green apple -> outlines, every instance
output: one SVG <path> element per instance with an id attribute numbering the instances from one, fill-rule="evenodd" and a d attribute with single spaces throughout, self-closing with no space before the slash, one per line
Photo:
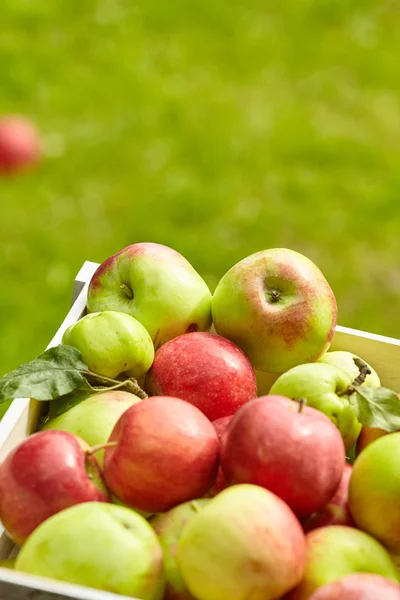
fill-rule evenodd
<path id="1" fill-rule="evenodd" d="M 62 343 L 76 348 L 81 352 L 83 360 L 92 372 L 108 377 L 114 378 L 123 373 L 142 382 L 154 359 L 154 347 L 149 334 L 143 325 L 133 317 L 127 314 L 111 310 L 88 314 L 67 328 L 63 335 Z"/>
<path id="2" fill-rule="evenodd" d="M 258 486 L 250 484 L 241 484 L 226 488 L 211 500 L 185 527 L 178 542 L 177 565 L 189 590 L 197 600 L 270 600 L 279 598 L 300 582 L 303 575 L 306 561 L 305 538 L 299 522 L 287 504 L 271 492 Z"/>
<path id="3" fill-rule="evenodd" d="M 47 421 L 42 428 L 44 430 L 50 429 L 61 430 L 74 434 L 86 441 L 89 446 L 93 446 L 107 442 L 115 425 L 119 418 L 127 409 L 141 400 L 136 396 L 127 392 L 116 390 L 112 390 L 94 395 L 82 401 L 59 416 Z M 104 450 L 101 450 L 95 454 L 97 459 L 102 466 Z"/>
<path id="4" fill-rule="evenodd" d="M 211 293 L 206 283 L 187 260 L 175 250 L 164 245 L 155 243 L 137 243 L 123 249 L 103 262 L 98 268 L 91 279 L 88 291 L 87 306 L 89 313 L 107 310 L 114 310 L 129 314 L 142 323 L 150 334 L 156 348 L 176 336 L 193 331 L 207 331 L 211 325 Z"/>
<path id="5" fill-rule="evenodd" d="M 346 351 L 329 351 L 317 360 L 325 364 L 330 364 L 339 368 L 348 373 L 351 377 L 353 381 L 359 376 L 359 370 L 353 359 L 356 358 L 361 358 L 357 355 Z M 372 372 L 367 376 L 363 384 L 361 385 L 377 388 L 381 386 L 380 379 L 376 371 L 363 359 L 362 359 Z"/>
<path id="6" fill-rule="evenodd" d="M 307 564 L 304 576 L 299 586 L 290 592 L 285 599 L 290 600 L 308 600 L 314 591 L 326 584 L 339 579 L 352 573 L 374 573 L 396 582 L 399 582 L 399 573 L 387 550 L 376 540 L 367 534 L 352 527 L 335 525 L 316 529 L 306 535 L 307 549 Z"/>
<path id="7" fill-rule="evenodd" d="M 186 525 L 209 503 L 209 499 L 202 498 L 183 503 L 166 512 L 154 516 L 149 521 L 156 533 L 163 549 L 166 583 L 166 587 L 164 600 L 193 600 L 193 596 L 189 591 L 181 575 L 178 567 L 176 558 L 178 543 L 183 530 Z"/>
<path id="8" fill-rule="evenodd" d="M 214 325 L 217 333 L 230 339 L 240 346 L 248 356 L 256 370 L 272 373 L 281 373 L 298 364 L 315 361 L 329 348 L 335 330 L 337 314 L 337 307 L 334 294 L 323 274 L 313 262 L 301 254 L 290 249 L 274 248 L 255 253 L 237 263 L 222 277 L 215 290 L 212 302 L 212 313 Z"/>
<path id="9" fill-rule="evenodd" d="M 163 558 L 162 550 L 156 535 L 146 520 L 133 510 L 110 504 L 94 502 L 87 502 L 64 510 L 46 520 L 33 532 L 21 549 L 16 560 L 15 569 L 27 573 L 91 587 L 144 600 L 162 600 L 164 589 Z"/>
<path id="10" fill-rule="evenodd" d="M 272 386 L 270 390 L 270 395 L 280 395 L 295 399 L 305 398 L 308 405 L 326 414 L 338 428 L 343 438 L 346 450 L 352 448 L 361 430 L 361 426 L 351 406 L 347 395 L 337 395 L 345 392 L 354 379 L 350 374 L 330 364 L 316 362 L 296 366 L 281 375 Z"/>
<path id="11" fill-rule="evenodd" d="M 400 554 L 400 432 L 395 432 L 375 440 L 359 454 L 354 464 L 349 489 L 349 506 L 353 517 L 358 527 L 372 535 L 380 541 L 394 554 Z"/>

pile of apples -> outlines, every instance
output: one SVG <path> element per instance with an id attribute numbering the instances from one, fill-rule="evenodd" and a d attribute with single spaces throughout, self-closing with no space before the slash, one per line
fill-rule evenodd
<path id="1" fill-rule="evenodd" d="M 222 277 L 213 295 L 190 263 L 175 250 L 156 243 L 138 243 L 125 248 L 99 265 L 88 286 L 87 314 L 65 331 L 62 344 L 75 347 L 90 370 L 106 378 L 134 377 L 144 393 L 142 398 L 117 388 L 93 394 L 47 422 L 10 452 L 0 466 L 0 518 L 10 538 L 20 547 L 14 566 L 19 571 L 84 585 L 144 600 L 400 600 L 400 434 L 363 428 L 349 402 L 349 389 L 359 373 L 352 353 L 328 351 L 336 326 L 337 308 L 334 294 L 317 265 L 292 249 L 266 249 L 241 260 Z M 362 386 L 380 387 L 378 375 L 370 365 Z"/>

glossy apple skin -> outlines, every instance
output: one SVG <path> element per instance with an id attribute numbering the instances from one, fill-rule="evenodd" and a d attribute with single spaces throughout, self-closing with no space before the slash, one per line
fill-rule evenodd
<path id="1" fill-rule="evenodd" d="M 211 498 L 215 496 L 228 486 L 221 467 L 221 465 L 219 465 L 217 476 L 214 485 L 208 491 L 204 497 Z M 234 415 L 226 417 L 222 417 L 212 422 L 213 425 L 216 431 L 221 445 L 221 438 L 225 433 Z"/>
<path id="2" fill-rule="evenodd" d="M 189 589 L 197 600 L 274 600 L 299 583 L 304 572 L 306 558 L 305 549 L 305 539 L 300 524 L 288 506 L 274 494 L 258 486 L 243 484 L 227 488 L 214 498 L 188 524 L 183 531 L 178 544 L 178 566 Z"/>
<path id="3" fill-rule="evenodd" d="M 38 132 L 35 126 L 27 119 L 17 115 L 11 115 L 0 119 L 0 174 L 11 174 L 33 166 L 39 162 L 41 155 L 40 140 Z"/>
<path id="4" fill-rule="evenodd" d="M 179 540 L 186 525 L 207 505 L 210 500 L 202 498 L 180 504 L 168 511 L 152 517 L 149 521 L 157 535 L 163 549 L 166 584 L 165 592 L 163 600 L 195 600 L 189 591 L 180 573 L 177 563 L 177 552 Z"/>
<path id="5" fill-rule="evenodd" d="M 355 460 L 349 488 L 349 506 L 357 527 L 374 536 L 392 552 L 396 554 L 400 553 L 400 460 L 400 431 L 382 437 L 376 440 L 363 450 Z"/>
<path id="6" fill-rule="evenodd" d="M 337 306 L 334 294 L 326 279 L 316 265 L 306 257 L 290 249 L 275 248 L 258 252 L 247 257 L 235 265 L 222 277 L 215 290 L 212 302 L 212 315 L 215 328 L 218 333 L 232 340 L 241 347 L 250 359 L 255 369 L 272 373 L 282 373 L 295 365 L 316 360 L 329 348 L 334 332 L 337 316 Z"/>
<path id="7" fill-rule="evenodd" d="M 20 546 L 40 524 L 51 516 L 75 504 L 94 501 L 108 502 L 110 498 L 104 485 L 101 472 L 94 456 L 87 456 L 85 450 L 90 447 L 82 440 L 67 432 L 53 430 L 35 433 L 17 446 L 5 459 L 0 466 L 0 519 L 12 540 Z"/>
<path id="8" fill-rule="evenodd" d="M 144 600 L 159 600 L 163 598 L 164 582 L 162 549 L 153 529 L 142 516 L 128 508 L 105 503 L 94 502 L 71 507 L 53 516 L 36 529 L 19 552 L 15 566 L 17 571 L 85 586 Z"/>
<path id="9" fill-rule="evenodd" d="M 332 497 L 336 490 L 342 477 L 345 464 L 345 452 L 342 438 L 339 432 L 326 415 L 312 408 L 305 406 L 299 413 L 299 404 L 285 397 L 271 395 L 258 398 L 249 402 L 237 412 L 222 439 L 221 448 L 221 466 L 228 484 L 252 483 L 270 490 L 285 501 L 300 519 L 323 508 Z"/>
<path id="10" fill-rule="evenodd" d="M 183 335 L 169 341 L 156 352 L 154 362 L 146 378 L 145 389 L 152 395 L 166 395 L 178 397 L 191 403 L 204 413 L 211 421 L 234 414 L 247 401 L 257 396 L 257 385 L 255 373 L 250 362 L 241 349 L 232 342 L 214 333 L 197 332 Z"/>
<path id="11" fill-rule="evenodd" d="M 400 600 L 400 586 L 394 582 L 378 575 L 366 573 L 355 573 L 328 584 L 319 589 L 311 596 L 309 600 Z"/>
<path id="12" fill-rule="evenodd" d="M 126 505 L 148 513 L 164 512 L 179 504 L 192 499 L 201 497 L 214 483 L 218 469 L 219 445 L 217 434 L 211 422 L 195 407 L 180 399 L 172 397 L 150 397 L 126 410 L 116 424 L 110 437 L 110 441 L 118 441 L 117 446 L 106 448 L 104 456 L 104 471 L 106 483 L 111 491 Z"/>
<path id="13" fill-rule="evenodd" d="M 336 525 L 355 526 L 348 504 L 348 499 L 349 483 L 352 470 L 352 465 L 346 463 L 339 486 L 330 501 L 318 512 L 314 513 L 302 521 L 302 526 L 305 533 L 317 528 L 322 527 Z"/>
<path id="14" fill-rule="evenodd" d="M 173 249 L 161 244 L 144 242 L 128 246 L 102 262 L 91 279 L 88 290 L 87 306 L 89 313 L 107 310 L 121 311 L 130 314 L 145 326 L 157 348 L 170 339 L 189 331 L 207 331 L 211 325 L 211 293 L 207 285 L 189 262 L 179 253 Z"/>
<path id="15" fill-rule="evenodd" d="M 133 377 L 141 382 L 154 361 L 154 347 L 149 333 L 141 323 L 128 314 L 115 311 L 104 311 L 96 313 L 89 313 L 68 327 L 63 335 L 62 343 L 77 348 L 81 353 L 83 362 L 88 366 L 89 370 L 106 377 L 115 378 L 124 373 L 128 377 Z"/>
<path id="16" fill-rule="evenodd" d="M 307 562 L 305 572 L 301 583 L 286 596 L 284 600 L 308 600 L 316 590 L 331 582 L 353 573 L 365 572 L 380 575 L 398 583 L 399 579 L 399 573 L 388 552 L 379 542 L 369 535 L 354 528 L 343 526 L 332 526 L 315 529 L 306 535 L 307 553 Z"/>

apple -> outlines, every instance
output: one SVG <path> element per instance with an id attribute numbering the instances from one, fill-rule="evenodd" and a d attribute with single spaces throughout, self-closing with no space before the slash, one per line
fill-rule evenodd
<path id="1" fill-rule="evenodd" d="M 228 486 L 220 464 L 218 471 L 216 479 L 213 485 L 207 492 L 205 495 L 207 498 L 211 498 L 215 496 Z M 212 422 L 213 425 L 217 433 L 218 438 L 221 442 L 222 435 L 224 435 L 234 415 L 226 417 L 222 417 Z"/>
<path id="2" fill-rule="evenodd" d="M 318 512 L 314 513 L 302 521 L 302 525 L 303 529 L 306 533 L 319 527 L 335 525 L 341 525 L 354 526 L 354 522 L 348 504 L 348 493 L 350 477 L 352 472 L 352 464 L 346 464 L 343 473 L 339 486 L 334 495 L 324 507 Z"/>
<path id="3" fill-rule="evenodd" d="M 394 553 L 400 553 L 400 464 L 399 460 L 400 452 L 400 432 L 396 432 L 376 440 L 363 450 L 355 460 L 349 488 L 349 506 L 357 527 L 372 535 Z"/>
<path id="4" fill-rule="evenodd" d="M 106 483 L 113 494 L 117 496 L 124 504 L 145 512 L 152 513 L 164 512 L 181 503 L 202 496 L 214 483 L 218 469 L 219 445 L 217 434 L 211 423 L 196 407 L 178 398 L 161 396 L 148 398 L 127 409 L 118 420 L 108 440 L 116 445 L 106 448 L 104 456 L 104 471 Z"/>
<path id="5" fill-rule="evenodd" d="M 37 164 L 41 155 L 41 145 L 38 131 L 31 121 L 19 115 L 9 115 L 0 119 L 0 173 L 7 174 L 11 174 L 33 166 Z"/>
<path id="6" fill-rule="evenodd" d="M 345 454 L 343 441 L 337 429 L 323 413 L 312 408 L 302 405 L 284 397 L 271 395 L 254 399 L 242 407 L 235 415 L 222 438 L 221 449 L 221 466 L 228 484 L 249 483 L 258 485 L 271 491 L 284 500 L 299 518 L 303 518 L 323 508 L 333 496 L 339 485 L 345 465 Z"/>
<path id="7" fill-rule="evenodd" d="M 15 570 L 31 574 L 77 584 L 144 600 L 162 600 L 164 585 L 162 549 L 155 533 L 147 521 L 133 510 L 115 505 L 92 502 L 71 507 L 51 517 L 37 528 L 28 539 L 17 556 Z"/>
<path id="8" fill-rule="evenodd" d="M 153 363 L 154 357 L 154 347 L 149 333 L 140 322 L 128 314 L 115 311 L 104 311 L 86 315 L 66 329 L 62 338 L 62 343 L 77 348 L 81 353 L 82 359 L 91 371 L 106 377 L 115 378 L 123 373 L 128 377 L 135 377 L 139 382 L 143 380 L 145 375 Z"/>
<path id="9" fill-rule="evenodd" d="M 300 584 L 286 596 L 284 600 L 308 600 L 317 589 L 328 583 L 332 582 L 352 573 L 371 573 L 383 576 L 395 582 L 399 582 L 399 573 L 388 552 L 377 540 L 367 534 L 352 527 L 340 526 L 329 526 L 316 529 L 306 534 L 307 550 L 307 563 L 304 576 Z"/>
<path id="10" fill-rule="evenodd" d="M 317 360 L 325 364 L 329 364 L 337 367 L 349 374 L 353 381 L 358 377 L 360 372 L 353 359 L 360 359 L 358 355 L 345 351 L 329 351 Z M 370 387 L 377 388 L 381 386 L 380 378 L 377 373 L 362 357 L 361 360 L 370 368 L 371 373 L 367 375 L 365 380 L 362 385 Z"/>
<path id="11" fill-rule="evenodd" d="M 182 576 L 189 590 L 197 600 L 269 600 L 276 599 L 299 583 L 303 575 L 306 561 L 305 538 L 298 520 L 288 506 L 271 492 L 254 485 L 245 484 L 228 487 L 210 501 L 185 527 L 178 542 L 177 562 Z"/>
<path id="12" fill-rule="evenodd" d="M 131 245 L 126 247 L 103 262 L 95 272 L 91 279 L 88 290 L 87 307 L 89 313 L 107 310 L 112 310 L 130 314 L 145 326 L 157 348 L 170 339 L 187 332 L 208 330 L 211 325 L 211 292 L 202 278 L 182 255 L 173 249 L 161 244 L 144 242 Z"/>
<path id="13" fill-rule="evenodd" d="M 225 416 L 233 415 L 237 409 L 249 400 L 257 396 L 257 382 L 251 363 L 239 347 L 229 340 L 213 333 L 205 332 L 195 332 L 179 336 L 163 345 L 156 353 L 153 365 L 145 379 L 145 388 L 149 394 L 174 396 L 183 399 L 197 407 L 212 421 Z"/>
<path id="14" fill-rule="evenodd" d="M 127 392 L 116 390 L 113 390 L 93 395 L 74 406 L 59 416 L 51 419 L 44 424 L 41 430 L 60 430 L 67 431 L 81 438 L 90 446 L 105 444 L 108 440 L 115 425 L 119 418 L 128 408 L 141 401 L 138 397 L 133 394 Z M 104 450 L 101 450 L 95 454 L 98 461 L 102 467 Z"/>
<path id="15" fill-rule="evenodd" d="M 354 380 L 350 374 L 332 365 L 315 362 L 296 366 L 281 375 L 271 387 L 270 394 L 276 394 L 286 396 L 294 399 L 305 398 L 308 406 L 312 407 L 326 414 L 338 428 L 342 436 L 347 451 L 351 449 L 355 443 L 361 430 L 361 426 L 350 404 L 348 395 L 343 394 Z"/>
<path id="16" fill-rule="evenodd" d="M 21 545 L 40 524 L 52 515 L 66 508 L 79 503 L 97 501 L 108 502 L 110 498 L 104 485 L 102 475 L 95 457 L 87 453 L 89 446 L 82 440 L 67 432 L 59 431 L 43 431 L 31 435 L 10 452 L 0 466 L 0 519 L 9 536 L 16 544 Z"/>
<path id="17" fill-rule="evenodd" d="M 272 373 L 281 373 L 296 365 L 318 359 L 329 347 L 335 330 L 337 315 L 337 306 L 334 294 L 325 277 L 316 265 L 305 256 L 292 250 L 283 248 L 273 248 L 254 253 L 236 264 L 222 277 L 215 290 L 212 302 L 212 313 L 214 325 L 217 333 L 230 339 L 240 346 L 249 357 L 255 369 Z"/>
<path id="18" fill-rule="evenodd" d="M 379 428 L 375 428 L 364 426 L 362 428 L 356 444 L 356 457 L 368 446 L 374 441 L 388 434 L 389 433 Z"/>
<path id="19" fill-rule="evenodd" d="M 381 599 L 388 600 L 400 600 L 400 586 L 389 579 L 376 575 L 368 573 L 355 573 L 344 577 L 331 583 L 327 584 L 320 588 L 311 596 L 309 600 L 377 600 Z"/>
<path id="20" fill-rule="evenodd" d="M 195 600 L 189 591 L 180 573 L 177 563 L 177 549 L 179 540 L 183 530 L 188 523 L 206 506 L 210 500 L 202 498 L 190 501 L 176 506 L 166 513 L 162 513 L 151 518 L 149 522 L 156 533 L 163 549 L 166 584 L 165 594 L 163 600 Z"/>

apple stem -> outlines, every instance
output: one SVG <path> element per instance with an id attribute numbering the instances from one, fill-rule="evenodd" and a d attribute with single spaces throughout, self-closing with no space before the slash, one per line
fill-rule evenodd
<path id="1" fill-rule="evenodd" d="M 117 441 L 112 441 L 102 444 L 95 445 L 86 451 L 87 456 L 88 455 L 92 455 L 104 449 L 112 447 L 116 447 L 118 443 Z"/>
<path id="2" fill-rule="evenodd" d="M 359 374 L 349 387 L 345 390 L 336 394 L 339 396 L 350 395 L 357 391 L 357 387 L 362 385 L 365 381 L 367 376 L 371 374 L 371 370 L 365 362 L 361 359 L 354 357 L 353 356 L 353 360 L 359 370 Z"/>
<path id="3" fill-rule="evenodd" d="M 119 381 L 114 379 L 99 375 L 90 371 L 82 372 L 86 375 L 87 383 L 91 389 L 97 392 L 110 391 L 120 389 L 131 393 L 142 399 L 149 397 L 144 390 L 140 387 L 135 378 L 131 377 L 123 381 Z M 94 385 L 90 385 L 92 381 Z"/>
<path id="4" fill-rule="evenodd" d="M 304 407 L 307 403 L 307 399 L 305 398 L 300 398 L 298 401 L 299 406 L 298 409 L 298 413 L 301 413 Z"/>
<path id="5" fill-rule="evenodd" d="M 125 283 L 120 284 L 120 288 L 126 295 L 129 299 L 133 299 L 133 295 L 134 296 L 132 289 Z"/>

